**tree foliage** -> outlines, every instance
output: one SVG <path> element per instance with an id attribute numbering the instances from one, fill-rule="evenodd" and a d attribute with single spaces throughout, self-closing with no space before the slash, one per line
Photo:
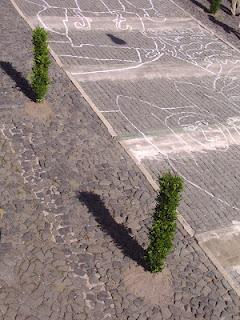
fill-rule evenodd
<path id="1" fill-rule="evenodd" d="M 210 9 L 210 13 L 215 14 L 219 9 L 221 4 L 221 0 L 212 0 L 211 3 Z"/>
<path id="2" fill-rule="evenodd" d="M 50 63 L 49 54 L 48 43 L 47 45 L 48 37 L 48 33 L 44 29 L 40 27 L 36 27 L 33 31 L 32 38 L 34 58 L 34 62 L 33 63 L 31 80 L 32 88 L 35 94 L 36 101 L 41 102 L 44 98 L 47 93 L 49 84 L 49 80 L 48 69 Z"/>
<path id="3" fill-rule="evenodd" d="M 181 177 L 177 176 L 168 173 L 159 178 L 159 184 L 160 190 L 158 193 L 156 200 L 156 205 L 153 218 L 153 223 L 151 229 L 149 233 L 149 238 L 150 242 L 145 259 L 151 272 L 159 272 L 163 270 L 166 257 L 167 257 L 173 246 L 173 241 L 175 236 L 176 230 L 177 208 L 179 204 L 180 200 L 181 192 L 183 188 L 183 181 Z"/>

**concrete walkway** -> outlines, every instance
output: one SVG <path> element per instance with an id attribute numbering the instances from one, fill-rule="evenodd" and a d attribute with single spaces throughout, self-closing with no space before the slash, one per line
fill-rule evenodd
<path id="1" fill-rule="evenodd" d="M 88 104 L 59 67 L 53 63 L 51 70 L 52 83 L 47 104 L 40 110 L 30 103 L 31 91 L 25 79 L 31 67 L 31 32 L 8 1 L 4 0 L 1 12 L 1 126 L 1 179 L 0 308 L 0 317 L 5 320 L 20 319 L 143 319 L 239 319 L 239 299 L 228 283 L 206 256 L 195 240 L 179 225 L 174 252 L 169 256 L 165 273 L 159 278 L 151 278 L 141 267 L 143 250 L 147 244 L 147 231 L 154 202 L 155 193 L 139 169 L 118 143 L 114 142 L 90 105 L 121 141 L 135 160 L 146 166 L 153 176 L 174 164 L 181 175 L 183 166 L 187 171 L 192 168 L 192 176 L 199 179 L 198 200 L 192 184 L 186 178 L 186 191 L 181 212 L 197 234 L 205 250 L 213 251 L 214 242 L 209 242 L 210 231 L 221 226 L 227 227 L 228 234 L 238 224 L 232 225 L 231 214 L 237 221 L 237 210 L 228 206 L 235 198 L 219 200 L 220 196 L 213 197 L 211 176 L 206 180 L 206 169 L 197 171 L 210 155 L 219 152 L 225 162 L 224 155 L 233 154 L 238 145 L 221 137 L 228 132 L 237 141 L 236 117 L 231 108 L 224 109 L 223 93 L 205 93 L 212 88 L 204 83 L 206 79 L 211 83 L 214 72 L 221 66 L 222 45 L 215 55 L 220 42 L 213 38 L 207 44 L 205 32 L 177 8 L 161 4 L 161 14 L 155 3 L 140 3 L 137 8 L 127 0 L 125 5 L 108 1 L 92 4 L 90 8 L 75 8 L 75 1 L 61 1 L 61 8 L 56 8 L 58 1 L 45 2 L 19 1 L 18 5 L 31 24 L 37 24 L 36 16 L 50 30 L 51 46 L 72 79 L 88 100 Z M 204 104 L 204 108 L 215 108 L 227 113 L 225 126 L 217 117 L 191 101 L 191 97 Z M 229 223 L 221 222 L 215 202 L 229 208 Z M 229 74 L 227 62 L 223 66 L 219 79 L 227 85 L 228 78 L 222 80 L 221 75 Z M 200 47 L 210 50 L 196 52 L 195 38 L 202 40 Z M 191 46 L 184 40 L 187 35 L 193 40 Z M 158 33 L 163 33 L 164 43 L 160 42 Z M 204 181 L 210 188 L 202 190 Z M 191 74 L 196 71 L 197 77 L 193 79 Z M 215 89 L 219 85 L 215 76 Z M 181 75 L 178 69 L 184 74 L 184 83 Z M 199 210 L 206 206 L 204 214 Z M 216 192 L 224 193 L 220 187 Z M 204 93 L 199 95 L 200 86 Z M 198 30 L 191 36 L 191 30 Z M 234 182 L 232 175 L 228 181 Z M 235 52 L 228 50 L 228 55 Z"/>

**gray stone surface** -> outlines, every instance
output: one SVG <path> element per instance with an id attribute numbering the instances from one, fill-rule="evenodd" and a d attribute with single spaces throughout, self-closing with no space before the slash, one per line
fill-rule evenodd
<path id="1" fill-rule="evenodd" d="M 239 295 L 240 295 L 239 286 L 235 285 L 239 283 L 240 254 L 239 253 L 239 224 L 235 224 L 235 225 L 212 231 L 203 233 L 197 236 L 198 242 L 203 249 L 214 262 L 229 281 Z"/>
<path id="2" fill-rule="evenodd" d="M 52 83 L 47 101 L 53 113 L 46 121 L 35 117 L 25 105 L 30 100 L 23 92 L 24 87 L 17 91 L 16 81 L 20 87 L 23 79 L 17 74 L 2 68 L 0 81 L 4 89 L 0 98 L 6 106 L 1 112 L 0 158 L 1 162 L 0 177 L 1 210 L 0 277 L 0 319 L 8 320 L 17 319 L 122 319 L 126 320 L 141 319 L 238 319 L 240 315 L 239 311 L 239 299 L 234 292 L 201 250 L 194 239 L 188 236 L 179 225 L 174 252 L 168 257 L 167 266 L 172 278 L 173 285 L 171 302 L 160 305 L 153 305 L 127 291 L 124 282 L 124 273 L 139 261 L 139 256 L 147 244 L 147 229 L 150 223 L 149 217 L 154 204 L 155 194 L 141 173 L 116 142 L 111 139 L 108 132 L 61 69 L 53 62 L 51 69 Z M 31 35 L 30 30 L 7 0 L 3 0 L 0 23 L 1 31 L 1 61 L 12 63 L 13 68 L 25 78 L 30 70 L 31 60 Z"/>
<path id="3" fill-rule="evenodd" d="M 239 219 L 240 207 L 238 193 L 239 188 L 238 159 L 240 141 L 239 134 L 239 65 L 239 53 L 201 26 L 186 13 L 172 2 L 166 1 L 128 1 L 111 3 L 107 1 L 93 2 L 82 4 L 64 1 L 59 4 L 48 2 L 37 4 L 32 1 L 29 7 L 27 1 L 16 0 L 17 4 L 29 23 L 33 25 L 41 24 L 49 31 L 50 45 L 65 69 L 81 87 L 117 133 L 119 139 L 133 139 L 128 145 L 130 151 L 136 159 L 145 164 L 154 177 L 164 170 L 171 170 L 183 176 L 186 184 L 181 213 L 197 234 L 228 225 Z M 137 138 L 144 139 L 139 145 Z M 223 170 L 227 165 L 229 170 Z"/>
<path id="4" fill-rule="evenodd" d="M 214 16 L 210 15 L 208 11 L 210 7 L 209 1 L 205 0 L 199 0 L 195 1 L 195 0 L 190 1 L 186 0 L 175 0 L 174 2 L 178 4 L 182 8 L 184 9 L 194 17 L 200 21 L 204 25 L 212 30 L 217 34 L 232 44 L 240 50 L 239 43 L 239 35 L 240 37 L 239 28 L 239 16 L 232 16 L 230 9 L 231 9 L 231 1 L 223 0 L 219 12 Z"/>

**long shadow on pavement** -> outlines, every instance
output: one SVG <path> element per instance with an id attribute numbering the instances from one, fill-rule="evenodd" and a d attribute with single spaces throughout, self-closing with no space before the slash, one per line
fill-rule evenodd
<path id="1" fill-rule="evenodd" d="M 35 96 L 33 91 L 27 80 L 22 76 L 21 72 L 19 72 L 13 67 L 12 63 L 3 61 L 0 61 L 0 66 L 5 73 L 16 83 L 16 87 L 20 88 L 21 91 L 30 99 L 34 101 L 35 100 Z"/>
<path id="2" fill-rule="evenodd" d="M 190 1 L 204 11 L 204 12 L 209 13 L 209 8 L 206 7 L 198 1 L 196 0 L 190 0 Z"/>
<path id="3" fill-rule="evenodd" d="M 211 0 L 208 0 L 209 4 L 208 7 L 207 7 L 199 1 L 195 0 L 190 0 L 190 1 L 204 11 L 204 12 L 209 13 L 210 13 Z M 231 15 L 231 10 L 224 5 L 222 3 L 220 6 L 220 10 L 224 11 L 226 14 Z"/>
<path id="4" fill-rule="evenodd" d="M 111 215 L 109 211 L 106 207 L 104 203 L 101 199 L 100 196 L 91 192 L 81 192 L 77 195 L 80 202 L 87 206 L 89 212 L 93 214 L 97 222 L 105 233 L 111 236 L 115 243 L 118 248 L 122 251 L 124 255 L 130 258 L 135 261 L 145 269 L 147 269 L 144 259 L 145 250 L 139 244 L 135 239 L 130 236 L 128 231 L 126 227 L 116 222 Z"/>
<path id="5" fill-rule="evenodd" d="M 209 20 L 216 24 L 220 26 L 224 29 L 224 31 L 228 33 L 233 33 L 239 40 L 240 38 L 240 32 L 224 23 L 216 19 L 214 16 L 210 15 L 209 16 L 208 15 L 209 19 Z"/>

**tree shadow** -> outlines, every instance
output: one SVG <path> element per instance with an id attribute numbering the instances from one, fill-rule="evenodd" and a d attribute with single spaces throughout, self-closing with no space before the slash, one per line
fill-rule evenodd
<path id="1" fill-rule="evenodd" d="M 199 2 L 195 0 L 190 0 L 190 1 L 204 11 L 204 12 L 209 13 L 209 11 L 210 13 L 209 8 L 205 7 L 204 5 Z"/>
<path id="2" fill-rule="evenodd" d="M 22 75 L 22 73 L 17 71 L 10 62 L 0 61 L 0 66 L 5 73 L 15 82 L 16 86 L 17 87 L 30 99 L 34 101 L 35 101 L 35 95 L 29 83 Z"/>
<path id="3" fill-rule="evenodd" d="M 127 42 L 122 39 L 115 36 L 111 34 L 106 34 L 112 41 L 113 42 L 116 44 L 121 45 L 125 45 L 126 43 Z"/>
<path id="4" fill-rule="evenodd" d="M 121 224 L 117 223 L 113 218 L 110 213 L 101 199 L 100 196 L 91 192 L 78 192 L 77 196 L 80 202 L 87 206 L 90 213 L 92 213 L 96 220 L 106 234 L 110 235 L 117 247 L 122 251 L 125 256 L 127 256 L 138 263 L 140 265 L 146 270 L 148 269 L 144 260 L 145 251 L 141 245 L 133 238 L 129 234 L 127 228 Z"/>
<path id="5" fill-rule="evenodd" d="M 225 6 L 226 5 L 221 4 L 220 7 L 222 10 L 223 11 L 227 14 L 232 16 L 232 13 L 230 9 Z"/>
<path id="6" fill-rule="evenodd" d="M 209 4 L 209 7 L 208 8 L 204 5 L 198 1 L 196 0 L 190 0 L 190 1 L 204 11 L 204 12 L 209 13 L 210 13 L 210 10 L 211 0 L 208 0 Z M 224 5 L 225 4 L 220 4 L 220 9 L 226 13 L 226 14 L 231 15 L 232 15 L 231 10 Z M 230 0 L 229 2 L 231 2 Z"/>
<path id="7" fill-rule="evenodd" d="M 225 32 L 229 33 L 233 33 L 239 40 L 240 38 L 240 32 L 224 23 L 216 19 L 214 16 L 210 15 L 208 16 L 209 20 L 223 28 Z"/>

